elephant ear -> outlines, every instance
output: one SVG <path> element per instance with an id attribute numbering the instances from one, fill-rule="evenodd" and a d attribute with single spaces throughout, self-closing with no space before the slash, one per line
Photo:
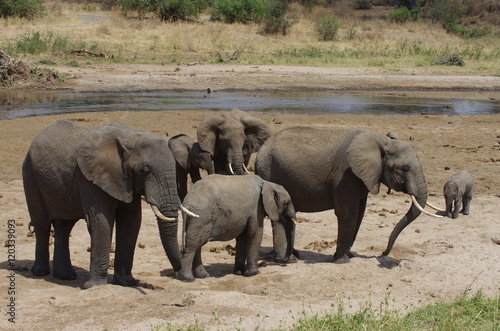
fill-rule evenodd
<path id="1" fill-rule="evenodd" d="M 182 134 L 171 137 L 168 142 L 168 145 L 177 163 L 184 169 L 188 169 L 190 165 L 189 164 L 189 153 L 195 141 L 188 136 L 183 134 Z"/>
<path id="2" fill-rule="evenodd" d="M 272 132 L 267 123 L 262 120 L 249 115 L 245 115 L 240 118 L 240 122 L 244 125 L 244 131 L 246 137 L 244 147 L 249 155 L 252 153 L 257 152 L 264 143 L 272 134 Z"/>
<path id="3" fill-rule="evenodd" d="M 204 117 L 197 129 L 197 136 L 198 142 L 202 150 L 209 152 L 213 156 L 215 152 L 215 148 L 216 144 L 217 136 L 219 130 L 219 126 L 223 124 L 226 118 L 218 114 L 214 114 L 212 115 L 208 115 Z"/>
<path id="4" fill-rule="evenodd" d="M 354 174 L 363 181 L 371 194 L 378 194 L 380 189 L 380 184 L 383 168 L 383 159 L 384 149 L 379 138 L 391 139 L 375 133 L 367 131 L 362 131 L 353 138 L 347 150 L 347 160 L 350 167 Z"/>
<path id="5" fill-rule="evenodd" d="M 123 159 L 126 149 L 123 144 L 123 140 L 119 138 L 121 129 L 111 126 L 104 126 L 94 131 L 88 135 L 81 145 L 78 152 L 77 159 L 78 165 L 86 179 L 94 183 L 111 196 L 121 201 L 128 203 L 132 202 L 133 196 L 133 192 L 132 183 L 129 179 L 123 167 Z"/>
<path id="6" fill-rule="evenodd" d="M 264 181 L 262 187 L 262 191 L 261 191 L 264 208 L 265 211 L 271 220 L 275 221 L 279 221 L 280 217 L 280 213 L 279 209 L 280 203 L 280 198 L 279 193 L 277 189 L 277 185 L 266 181 Z"/>

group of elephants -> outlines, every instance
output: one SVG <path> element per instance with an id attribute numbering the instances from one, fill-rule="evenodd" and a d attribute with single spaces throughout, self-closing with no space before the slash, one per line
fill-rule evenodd
<path id="1" fill-rule="evenodd" d="M 287 128 L 274 134 L 265 122 L 238 109 L 226 112 L 207 115 L 197 127 L 197 142 L 185 135 L 177 135 L 167 140 L 147 131 L 137 131 L 124 124 L 110 124 L 95 128 L 85 128 L 65 120 L 59 120 L 40 132 L 31 144 L 22 168 L 24 186 L 29 213 L 36 237 L 35 261 L 31 269 L 34 276 L 50 275 L 49 254 L 49 238 L 52 226 L 54 230 L 53 276 L 58 279 L 76 279 L 76 274 L 71 264 L 69 248 L 69 235 L 75 223 L 84 217 L 91 237 L 90 276 L 84 287 L 106 284 L 113 228 L 116 222 L 114 275 L 111 283 L 129 286 L 138 284 L 131 272 L 135 247 L 141 223 L 141 196 L 150 205 L 156 217 L 161 240 L 170 263 L 180 279 L 188 281 L 208 276 L 201 259 L 201 248 L 207 241 L 236 239 L 235 273 L 250 276 L 259 272 L 256 264 L 262 239 L 264 217 L 268 216 L 272 222 L 275 262 L 296 262 L 294 246 L 296 211 L 313 212 L 334 209 L 338 222 L 337 247 L 332 261 L 345 264 L 352 257 L 351 250 L 364 215 L 368 193 L 378 194 L 381 183 L 391 189 L 412 195 L 412 205 L 391 233 L 384 255 L 389 254 L 399 233 L 422 212 L 432 215 L 424 210 L 428 195 L 425 177 L 418 157 L 412 146 L 391 134 L 385 135 L 359 129 L 323 128 L 300 126 Z M 473 178 L 464 170 L 451 178 L 444 188 L 448 216 L 456 218 L 463 198 L 463 213 L 467 214 L 473 192 Z M 183 211 L 183 251 L 178 250 L 178 209 Z M 254 176 L 247 168 L 251 155 L 257 151 Z M 188 173 L 195 184 L 187 191 Z M 209 175 L 201 179 L 199 169 L 206 170 Z"/>

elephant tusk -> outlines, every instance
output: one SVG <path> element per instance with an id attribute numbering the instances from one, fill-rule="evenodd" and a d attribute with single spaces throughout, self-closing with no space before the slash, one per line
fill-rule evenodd
<path id="1" fill-rule="evenodd" d="M 246 168 L 245 164 L 243 164 L 243 168 L 247 174 L 250 174 L 249 170 Z"/>
<path id="2" fill-rule="evenodd" d="M 232 175 L 234 175 L 234 174 L 231 163 L 230 162 L 228 163 L 229 169 Z"/>
<path id="3" fill-rule="evenodd" d="M 295 224 L 297 224 L 297 222 L 295 218 L 291 218 L 291 221 Z"/>
<path id="4" fill-rule="evenodd" d="M 196 214 L 192 212 L 185 207 L 181 204 L 180 207 L 181 210 L 186 214 L 190 216 L 195 218 L 199 218 L 199 215 Z"/>
<path id="5" fill-rule="evenodd" d="M 412 194 L 411 197 L 413 203 L 420 211 L 426 215 L 433 217 L 440 218 L 444 216 L 433 214 L 423 209 L 417 201 L 415 197 Z"/>
<path id="6" fill-rule="evenodd" d="M 427 201 L 426 205 L 433 209 L 437 211 L 445 212 L 447 210 L 443 209 L 442 209 L 438 207 L 433 206 L 433 205 L 428 202 Z"/>
<path id="7" fill-rule="evenodd" d="M 160 212 L 157 206 L 153 205 L 150 205 L 153 211 L 157 218 L 163 220 L 171 222 L 176 221 L 176 219 L 175 218 L 171 218 L 167 217 Z"/>

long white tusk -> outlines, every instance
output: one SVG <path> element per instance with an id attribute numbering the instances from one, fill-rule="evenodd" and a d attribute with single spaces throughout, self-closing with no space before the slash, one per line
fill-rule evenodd
<path id="1" fill-rule="evenodd" d="M 231 163 L 228 163 L 229 169 L 232 175 L 234 175 L 234 174 Z"/>
<path id="2" fill-rule="evenodd" d="M 439 211 L 444 212 L 447 210 L 439 208 L 434 206 L 428 202 L 427 201 L 426 205 L 433 209 Z"/>
<path id="3" fill-rule="evenodd" d="M 153 211 L 157 218 L 167 221 L 171 222 L 176 220 L 175 218 L 171 218 L 167 217 L 160 212 L 157 206 L 153 205 L 150 205 Z"/>
<path id="4" fill-rule="evenodd" d="M 190 211 L 185 207 L 181 204 L 180 207 L 181 210 L 186 214 L 192 217 L 198 218 L 200 216 Z"/>
<path id="5" fill-rule="evenodd" d="M 297 222 L 295 218 L 291 218 L 291 221 L 295 224 L 297 224 Z"/>
<path id="6" fill-rule="evenodd" d="M 246 168 L 245 164 L 243 164 L 243 167 L 246 173 L 249 174 L 250 174 L 249 170 Z"/>
<path id="7" fill-rule="evenodd" d="M 412 194 L 411 197 L 413 203 L 420 211 L 426 215 L 438 218 L 444 217 L 443 216 L 435 214 L 433 214 L 429 212 L 424 210 L 417 201 L 415 197 Z"/>

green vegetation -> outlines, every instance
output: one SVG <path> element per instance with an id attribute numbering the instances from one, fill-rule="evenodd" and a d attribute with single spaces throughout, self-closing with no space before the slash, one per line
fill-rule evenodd
<path id="1" fill-rule="evenodd" d="M 31 19 L 42 14 L 44 10 L 43 1 L 41 0 L 0 0 L 0 17 L 13 17 L 26 18 Z"/>
<path id="2" fill-rule="evenodd" d="M 213 6 L 212 13 L 212 19 L 221 21 L 227 23 L 245 23 L 254 22 L 258 23 L 261 22 L 266 14 L 266 0 L 216 0 Z"/>
<path id="3" fill-rule="evenodd" d="M 405 23 L 408 21 L 417 21 L 419 18 L 419 9 L 418 7 L 414 9 L 410 10 L 406 7 L 401 7 L 389 13 L 389 18 L 392 22 L 401 23 Z"/>
<path id="4" fill-rule="evenodd" d="M 207 7 L 207 3 L 203 0 L 158 0 L 157 8 L 158 16 L 162 21 L 184 21 L 193 18 L 197 18 L 203 10 Z"/>
<path id="5" fill-rule="evenodd" d="M 387 302 L 377 310 L 370 305 L 352 314 L 346 313 L 342 305 L 338 306 L 336 311 L 310 317 L 304 316 L 293 326 L 292 331 L 313 330 L 319 331 L 324 330 L 392 330 L 396 331 L 415 330 L 474 330 L 489 331 L 500 330 L 500 296 L 493 298 L 488 298 L 479 292 L 470 298 L 462 296 L 452 302 L 438 302 L 416 310 L 405 315 L 401 315 L 398 311 L 387 309 Z"/>
<path id="6" fill-rule="evenodd" d="M 285 0 L 269 0 L 268 3 L 266 13 L 264 20 L 263 32 L 266 34 L 279 34 L 286 35 L 293 24 L 286 16 L 287 11 L 288 7 L 288 2 Z"/>
<path id="7" fill-rule="evenodd" d="M 340 27 L 340 24 L 338 20 L 335 16 L 326 16 L 319 19 L 316 23 L 316 30 L 318 34 L 319 40 L 324 41 L 332 41 L 336 39 L 338 35 L 338 31 Z"/>

